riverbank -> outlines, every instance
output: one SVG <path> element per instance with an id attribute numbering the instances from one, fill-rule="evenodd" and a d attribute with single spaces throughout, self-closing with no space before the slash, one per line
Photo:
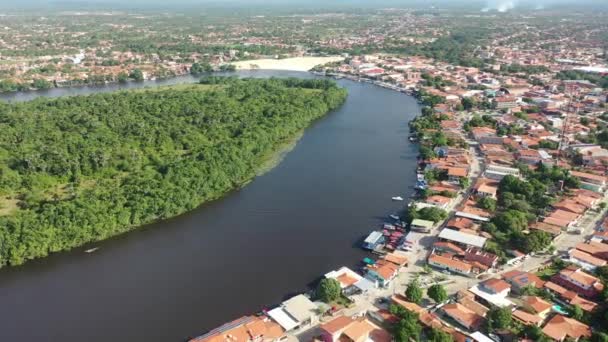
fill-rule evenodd
<path id="1" fill-rule="evenodd" d="M 213 84 L 171 86 L 147 91 L 126 91 L 113 93 L 104 97 L 111 104 L 100 104 L 101 95 L 46 101 L 45 114 L 41 117 L 31 103 L 12 104 L 13 120 L 4 127 L 19 136 L 25 136 L 22 147 L 13 148 L 9 137 L 0 140 L 0 151 L 6 151 L 11 159 L 19 161 L 30 149 L 39 151 L 49 147 L 61 155 L 69 155 L 81 165 L 63 173 L 54 170 L 69 170 L 70 161 L 42 158 L 36 164 L 15 170 L 3 165 L 16 179 L 4 192 L 22 198 L 22 183 L 37 179 L 30 170 L 44 164 L 50 170 L 44 173 L 49 185 L 40 185 L 32 190 L 40 194 L 39 199 L 21 201 L 19 206 L 28 208 L 0 218 L 0 225 L 13 226 L 26 219 L 28 223 L 26 236 L 39 236 L 43 232 L 53 235 L 52 239 L 24 238 L 22 233 L 4 233 L 12 239 L 0 252 L 0 264 L 14 265 L 58 251 L 105 239 L 159 220 L 174 217 L 220 197 L 250 180 L 277 152 L 281 153 L 309 124 L 341 105 L 347 93 L 330 80 L 270 80 L 248 79 L 239 80 L 213 78 Z M 65 127 L 71 127 L 61 141 L 47 141 L 46 137 Z M 103 158 L 103 163 L 89 162 L 89 150 L 92 144 Z M 87 120 L 75 122 L 68 117 L 72 111 L 86 113 Z M 100 122 L 84 136 L 78 131 L 90 121 Z M 127 149 L 141 158 L 131 158 L 127 166 L 122 151 Z M 105 205 L 90 205 L 102 201 L 108 196 L 114 198 Z M 42 129 L 33 127 L 28 120 L 44 123 Z M 238 98 L 249 91 L 256 95 L 246 100 Z M 65 182 L 65 175 L 84 181 Z M 79 185 L 89 181 L 94 182 L 95 188 Z M 133 128 L 138 122 L 147 122 L 143 128 Z M 72 237 L 72 231 L 79 234 L 78 240 Z M 158 137 L 153 140 L 147 139 L 147 135 Z M 50 197 L 56 199 L 52 204 L 48 203 Z"/>
<path id="2" fill-rule="evenodd" d="M 315 67 L 315 66 L 344 60 L 344 57 L 337 56 L 321 57 L 314 57 L 311 56 L 307 57 L 300 57 L 280 59 L 263 59 L 242 61 L 231 63 L 233 65 L 239 70 L 271 70 L 294 71 L 298 71 L 305 72 L 310 70 Z"/>
<path id="3" fill-rule="evenodd" d="M 389 199 L 397 192 L 408 198 L 415 180 L 416 145 L 407 144 L 407 122 L 420 111 L 414 99 L 367 83 L 338 80 L 339 85 L 348 89 L 349 95 L 343 106 L 313 123 L 279 164 L 247 185 L 184 215 L 156 223 L 95 245 L 57 254 L 14 268 L 3 268 L 0 284 L 6 315 L 0 315 L 0 340 L 32 340 L 54 336 L 66 342 L 120 340 L 174 341 L 197 335 L 243 314 L 262 310 L 265 304 L 281 302 L 286 294 L 305 291 L 309 282 L 330 269 L 344 265 L 354 268 L 368 254 L 359 248 L 351 248 L 387 215 L 398 211 L 402 205 Z M 258 70 L 238 72 L 239 77 L 284 77 L 315 78 L 309 73 L 283 72 Z M 49 96 L 60 96 L 109 91 L 116 87 L 57 89 Z M 96 246 L 101 247 L 95 253 L 87 254 L 84 250 Z M 159 86 L 154 81 L 133 86 Z M 164 321 L 163 325 L 149 326 L 150 321 Z M 37 322 L 36 329 L 26 329 L 33 320 Z M 48 296 L 48 288 L 57 288 L 53 296 Z M 178 81 L 195 82 L 190 76 Z M 128 318 L 141 317 L 137 322 Z"/>

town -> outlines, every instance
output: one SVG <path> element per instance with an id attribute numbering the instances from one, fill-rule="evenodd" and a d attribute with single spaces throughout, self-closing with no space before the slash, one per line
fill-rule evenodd
<path id="1" fill-rule="evenodd" d="M 315 74 L 366 82 L 416 96 L 423 107 L 422 114 L 410 123 L 410 143 L 419 144 L 420 152 L 416 186 L 417 196 L 363 240 L 361 246 L 372 253 L 362 261 L 360 270 L 341 267 L 326 273 L 314 291 L 291 298 L 272 309 L 228 323 L 191 341 L 261 340 L 342 341 L 539 341 L 607 341 L 608 337 L 602 330 L 608 275 L 608 226 L 606 188 L 607 142 L 604 138 L 608 119 L 606 86 L 592 81 L 606 75 L 608 69 L 598 64 L 597 51 L 581 49 L 575 62 L 570 53 L 543 55 L 534 50 L 509 49 L 500 44 L 479 52 L 494 55 L 497 63 L 490 68 L 463 67 L 421 56 L 403 56 L 392 54 L 348 55 L 342 60 L 313 68 Z"/>
<path id="2" fill-rule="evenodd" d="M 402 144 L 415 144 L 419 150 L 416 175 L 411 175 L 416 192 L 411 198 L 401 193 L 387 194 L 387 201 L 402 202 L 402 211 L 391 214 L 357 244 L 370 253 L 354 269 L 340 265 L 326 271 L 311 290 L 229 322 L 189 341 L 203 342 L 342 341 L 362 342 L 417 341 L 608 341 L 608 331 L 603 323 L 608 316 L 608 25 L 605 13 L 533 12 L 500 13 L 495 11 L 386 8 L 325 13 L 310 12 L 294 15 L 173 16 L 168 14 L 104 12 L 6 16 L 0 31 L 0 91 L 38 90 L 59 87 L 136 82 L 190 74 L 236 71 L 238 62 L 257 70 L 257 59 L 283 60 L 298 57 L 331 57 L 331 61 L 311 68 L 313 75 L 370 83 L 417 98 L 422 113 L 409 123 L 410 133 Z M 175 25 L 182 29 L 168 32 L 164 29 Z"/>

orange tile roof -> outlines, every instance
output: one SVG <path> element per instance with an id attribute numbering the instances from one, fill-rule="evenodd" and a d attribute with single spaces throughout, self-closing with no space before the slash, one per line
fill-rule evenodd
<path id="1" fill-rule="evenodd" d="M 356 342 L 363 341 L 373 330 L 377 328 L 365 319 L 355 321 L 351 324 L 344 330 L 343 335 L 347 336 L 351 340 Z"/>
<path id="2" fill-rule="evenodd" d="M 456 260 L 439 255 L 435 254 L 431 254 L 429 257 L 429 261 L 442 265 L 457 269 L 464 271 L 469 272 L 472 270 L 472 265 Z"/>
<path id="3" fill-rule="evenodd" d="M 458 303 L 445 304 L 441 309 L 449 316 L 455 319 L 466 326 L 468 328 L 476 329 L 480 325 L 483 320 L 483 318 L 471 310 Z"/>
<path id="4" fill-rule="evenodd" d="M 487 288 L 492 289 L 494 292 L 499 293 L 506 290 L 511 288 L 511 285 L 505 281 L 501 279 L 496 278 L 492 278 L 482 282 L 482 285 Z"/>
<path id="5" fill-rule="evenodd" d="M 344 316 L 339 316 L 326 323 L 320 325 L 320 328 L 325 331 L 333 335 L 334 334 L 344 329 L 352 323 L 355 321 L 350 317 Z"/>
<path id="6" fill-rule="evenodd" d="M 339 276 L 335 279 L 345 287 L 351 286 L 351 285 L 355 284 L 358 280 L 353 277 L 352 277 L 345 273 L 344 273 Z"/>
<path id="7" fill-rule="evenodd" d="M 594 266 L 600 267 L 605 265 L 608 263 L 604 260 L 596 257 L 588 253 L 581 251 L 577 249 L 572 249 L 569 253 L 571 257 L 585 263 L 590 264 Z"/>
<path id="8" fill-rule="evenodd" d="M 535 296 L 527 296 L 529 297 L 525 297 L 524 302 L 528 307 L 532 308 L 535 312 L 536 313 L 540 313 L 545 311 L 551 309 L 552 305 L 552 304 L 546 301 L 539 297 Z"/>
<path id="9" fill-rule="evenodd" d="M 449 168 L 448 169 L 448 175 L 451 176 L 462 177 L 466 177 L 468 172 L 466 168 L 463 168 L 451 167 Z"/>
<path id="10" fill-rule="evenodd" d="M 594 302 L 581 297 L 577 295 L 575 297 L 571 299 L 569 303 L 572 305 L 577 305 L 583 310 L 587 312 L 593 312 L 598 305 L 598 304 Z"/>
<path id="11" fill-rule="evenodd" d="M 384 256 L 384 260 L 388 261 L 394 264 L 399 266 L 403 266 L 407 264 L 409 259 L 405 256 L 394 253 L 389 253 Z"/>
<path id="12" fill-rule="evenodd" d="M 553 282 L 549 281 L 547 281 L 544 285 L 544 287 L 555 292 L 560 295 L 562 295 L 569 291 L 565 288 Z"/>
<path id="13" fill-rule="evenodd" d="M 591 337 L 591 329 L 586 325 L 573 319 L 558 314 L 550 319 L 542 330 L 548 336 L 554 339 L 559 341 L 563 340 L 567 337 L 570 337 L 574 339 L 577 339 L 581 337 Z"/>
<path id="14" fill-rule="evenodd" d="M 521 310 L 514 310 L 512 313 L 513 318 L 514 318 L 526 325 L 538 325 L 542 322 L 542 318 L 538 316 L 534 315 L 531 314 Z"/>
<path id="15" fill-rule="evenodd" d="M 406 309 L 415 313 L 419 313 L 424 309 L 415 303 L 407 301 L 408 300 L 404 297 L 400 295 L 392 295 L 391 298 L 392 302 L 397 305 L 401 306 Z"/>
<path id="16" fill-rule="evenodd" d="M 575 267 L 567 267 L 559 272 L 560 275 L 565 278 L 574 280 L 579 283 L 590 287 L 595 285 L 599 283 L 599 279 L 596 277 L 586 273 L 579 269 Z"/>
<path id="17" fill-rule="evenodd" d="M 603 182 L 605 182 L 607 178 L 603 176 L 598 175 L 589 173 L 574 171 L 570 171 L 570 174 L 573 176 L 580 178 L 588 179 Z"/>

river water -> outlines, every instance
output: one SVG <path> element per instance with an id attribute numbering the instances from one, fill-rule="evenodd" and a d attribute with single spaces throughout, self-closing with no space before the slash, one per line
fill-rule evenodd
<path id="1" fill-rule="evenodd" d="M 394 195 L 410 196 L 415 179 L 416 147 L 407 142 L 408 130 L 407 122 L 420 112 L 413 97 L 367 84 L 341 80 L 340 85 L 348 88 L 349 96 L 344 105 L 308 128 L 293 150 L 286 155 L 280 164 L 243 188 L 180 217 L 149 225 L 138 230 L 95 245 L 101 249 L 88 255 L 82 251 L 91 246 L 33 261 L 21 267 L 0 270 L 0 341 L 182 341 L 245 314 L 253 313 L 307 289 L 307 285 L 325 273 L 344 265 L 354 267 L 366 254 L 357 247 L 361 239 L 401 205 L 389 199 Z M 159 82 L 90 88 L 54 89 L 44 92 L 6 94 L 1 98 L 12 101 L 23 101 L 39 96 L 64 96 L 127 88 L 194 81 L 190 76 Z M 304 73 L 255 71 L 239 73 L 245 77 L 291 76 L 312 77 Z"/>

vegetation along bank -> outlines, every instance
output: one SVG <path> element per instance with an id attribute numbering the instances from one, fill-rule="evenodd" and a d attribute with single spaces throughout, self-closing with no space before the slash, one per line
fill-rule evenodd
<path id="1" fill-rule="evenodd" d="M 32 259 L 117 235 L 147 223 L 181 214 L 238 187 L 256 175 L 257 168 L 283 144 L 315 120 L 341 105 L 348 93 L 330 80 L 266 79 L 247 79 L 206 77 L 199 84 L 51 99 L 40 98 L 29 102 L 13 104 L 0 103 L 0 188 L 0 265 L 16 265 Z"/>

